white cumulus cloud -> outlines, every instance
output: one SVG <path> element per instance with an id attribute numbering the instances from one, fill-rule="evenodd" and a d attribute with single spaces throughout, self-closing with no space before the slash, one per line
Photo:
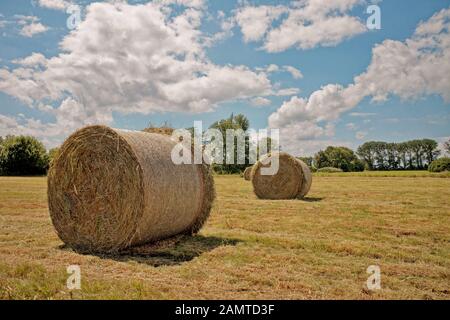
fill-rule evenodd
<path id="1" fill-rule="evenodd" d="M 49 9 L 51 9 L 63 11 L 69 6 L 73 3 L 71 1 L 61 0 L 37 0 L 37 4 L 41 7 Z"/>
<path id="2" fill-rule="evenodd" d="M 271 100 L 268 99 L 263 97 L 256 97 L 252 99 L 251 100 L 251 105 L 256 107 L 260 107 L 267 106 L 271 105 Z"/>
<path id="3" fill-rule="evenodd" d="M 299 79 L 303 78 L 303 73 L 302 75 L 301 71 L 296 68 L 292 66 L 284 66 L 284 69 L 291 74 L 294 79 Z"/>
<path id="4" fill-rule="evenodd" d="M 273 21 L 279 18 L 281 14 L 282 14 L 288 11 L 288 8 L 283 6 L 272 6 L 263 5 L 259 6 L 245 6 L 238 9 L 236 13 L 236 23 L 240 26 L 245 42 L 256 41 L 261 40 L 265 36 Z"/>
<path id="5" fill-rule="evenodd" d="M 245 42 L 262 42 L 262 48 L 269 52 L 280 52 L 293 47 L 301 49 L 310 49 L 319 46 L 334 46 L 347 39 L 367 31 L 366 27 L 360 19 L 349 14 L 350 10 L 361 3 L 361 0 L 336 0 L 332 1 L 316 0 L 304 0 L 300 1 L 292 1 L 290 5 L 284 6 L 279 5 L 275 6 L 259 5 L 261 6 L 245 5 L 236 10 L 236 21 L 240 28 Z M 277 19 L 282 21 L 278 24 L 272 24 Z"/>
<path id="6" fill-rule="evenodd" d="M 46 26 L 39 22 L 39 18 L 35 16 L 34 16 L 15 15 L 15 19 L 17 20 L 17 24 L 19 25 L 21 29 L 19 33 L 23 36 L 28 37 L 32 37 L 36 34 L 42 33 L 47 31 L 50 28 Z"/>
<path id="7" fill-rule="evenodd" d="M 302 139 L 319 138 L 325 136 L 329 136 L 326 128 L 339 118 L 341 114 L 354 108 L 366 97 L 371 97 L 373 101 L 384 101 L 392 95 L 405 99 L 416 99 L 426 95 L 440 95 L 446 102 L 450 102 L 450 8 L 437 13 L 427 21 L 420 23 L 412 37 L 403 42 L 391 40 L 386 40 L 372 49 L 372 61 L 365 72 L 355 77 L 353 83 L 345 87 L 338 84 L 329 84 L 311 94 L 309 98 L 302 98 L 295 96 L 284 102 L 280 108 L 269 117 L 269 126 L 273 128 L 286 128 L 285 133 L 289 138 L 291 143 L 302 143 Z M 305 136 L 298 136 L 296 141 L 291 141 L 300 128 L 295 126 L 303 126 L 305 132 L 312 133 Z M 373 115 L 354 112 L 353 116 L 368 116 Z M 363 131 L 357 135 L 358 140 L 363 138 Z"/>
<path id="8" fill-rule="evenodd" d="M 12 61 L 13 63 L 27 67 L 45 66 L 47 64 L 47 60 L 43 54 L 33 52 L 31 55 L 26 57 L 22 59 L 16 59 Z"/>
<path id="9" fill-rule="evenodd" d="M 41 106 L 40 110 L 51 110 L 41 105 L 53 105 L 56 124 L 70 129 L 74 127 L 63 121 L 64 117 L 73 117 L 77 125 L 93 122 L 111 123 L 113 112 L 123 113 L 182 112 L 199 113 L 213 110 L 222 102 L 240 99 L 244 100 L 270 95 L 274 91 L 265 71 L 253 71 L 245 66 L 217 65 L 209 60 L 205 52 L 204 35 L 200 30 L 203 14 L 202 1 L 187 1 L 158 1 L 145 4 L 131 5 L 124 2 L 94 3 L 86 7 L 86 16 L 77 29 L 71 31 L 60 43 L 61 53 L 53 57 L 45 58 L 42 54 L 36 53 L 14 61 L 19 65 L 16 69 L 0 68 L 0 90 L 33 107 Z M 66 109 L 69 103 L 76 114 L 69 114 Z M 168 3 L 182 4 L 175 11 Z M 57 133 L 56 129 L 47 132 Z"/>

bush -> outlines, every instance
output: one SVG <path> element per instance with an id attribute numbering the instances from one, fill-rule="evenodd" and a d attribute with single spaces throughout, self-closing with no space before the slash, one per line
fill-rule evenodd
<path id="1" fill-rule="evenodd" d="M 442 158 L 435 160 L 429 165 L 428 170 L 431 172 L 437 172 L 450 171 L 450 158 Z"/>
<path id="2" fill-rule="evenodd" d="M 48 168 L 49 160 L 46 150 L 43 144 L 35 138 L 30 136 L 15 136 L 11 137 L 7 137 L 2 143 L 0 149 L 0 173 L 3 175 L 36 175 L 45 174 Z"/>
<path id="3" fill-rule="evenodd" d="M 350 163 L 350 172 L 363 172 L 365 169 L 365 163 L 359 159 L 356 159 Z"/>
<path id="4" fill-rule="evenodd" d="M 338 173 L 343 172 L 343 170 L 339 168 L 329 167 L 323 167 L 325 168 L 321 168 L 317 169 L 317 172 L 322 173 Z"/>

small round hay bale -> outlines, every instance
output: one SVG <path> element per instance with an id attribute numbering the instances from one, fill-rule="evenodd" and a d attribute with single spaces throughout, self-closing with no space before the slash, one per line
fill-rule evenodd
<path id="1" fill-rule="evenodd" d="M 282 152 L 265 155 L 252 167 L 251 176 L 254 192 L 258 198 L 263 199 L 279 200 L 284 199 L 294 199 L 304 197 L 309 190 L 312 180 L 312 176 L 310 175 L 310 171 L 304 168 L 301 161 L 286 153 Z M 279 169 L 277 173 L 273 175 L 262 175 L 260 170 L 264 167 L 269 167 L 271 162 L 266 162 L 273 156 L 279 156 Z"/>
<path id="2" fill-rule="evenodd" d="M 50 168 L 48 176 L 48 198 L 50 215 L 58 235 L 64 243 L 80 251 L 101 252 L 114 252 L 133 246 L 157 241 L 181 234 L 192 234 L 198 232 L 208 217 L 215 197 L 214 181 L 208 166 L 191 164 L 175 165 L 171 159 L 171 151 L 176 143 L 168 136 L 143 132 L 113 129 L 103 126 L 90 126 L 75 132 L 62 145 L 59 156 Z"/>
<path id="3" fill-rule="evenodd" d="M 246 181 L 250 181 L 251 179 L 251 173 L 252 167 L 247 167 L 244 171 L 243 176 Z"/>

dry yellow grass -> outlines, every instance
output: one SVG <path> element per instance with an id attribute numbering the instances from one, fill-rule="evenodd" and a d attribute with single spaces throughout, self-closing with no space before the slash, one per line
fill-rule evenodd
<path id="1" fill-rule="evenodd" d="M 313 186 L 306 201 L 268 201 L 256 199 L 250 184 L 237 176 L 215 176 L 218 198 L 210 219 L 198 237 L 182 239 L 175 245 L 148 250 L 143 248 L 122 256 L 106 256 L 80 255 L 62 246 L 51 225 L 46 202 L 46 178 L 0 178 L 0 298 L 11 299 L 55 298 L 59 299 L 82 298 L 193 299 L 214 298 L 335 299 L 450 299 L 450 179 L 429 178 L 344 176 L 315 176 Z M 82 290 L 70 292 L 66 288 L 66 267 L 75 264 L 80 265 L 82 274 Z M 368 265 L 379 265 L 382 273 L 382 290 L 374 292 L 365 289 Z"/>

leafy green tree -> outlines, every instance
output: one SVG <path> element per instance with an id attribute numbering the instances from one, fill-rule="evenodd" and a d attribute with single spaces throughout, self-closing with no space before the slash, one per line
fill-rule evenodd
<path id="1" fill-rule="evenodd" d="M 330 160 L 326 151 L 321 150 L 315 154 L 314 159 L 315 166 L 319 169 L 321 168 L 325 168 L 332 167 Z"/>
<path id="2" fill-rule="evenodd" d="M 401 167 L 403 169 L 407 169 L 408 165 L 407 159 L 408 145 L 407 143 L 400 143 L 396 144 L 398 155 L 399 163 L 399 167 Z"/>
<path id="3" fill-rule="evenodd" d="M 361 172 L 365 170 L 366 168 L 364 162 L 357 158 L 355 160 L 351 162 L 351 170 L 349 171 L 356 172 Z"/>
<path id="4" fill-rule="evenodd" d="M 384 170 L 388 169 L 387 158 L 387 143 L 385 142 L 377 142 L 375 146 L 375 154 L 376 165 L 379 170 Z"/>
<path id="5" fill-rule="evenodd" d="M 0 135 L 0 149 L 3 143 L 4 142 L 8 139 L 14 137 L 11 135 L 6 135 L 5 137 L 1 137 Z"/>
<path id="6" fill-rule="evenodd" d="M 376 148 L 375 147 L 377 142 L 367 142 L 362 145 L 358 147 L 357 152 L 358 156 L 366 163 L 369 170 L 374 170 L 375 168 L 375 152 Z"/>
<path id="7" fill-rule="evenodd" d="M 397 170 L 399 166 L 398 154 L 397 145 L 396 143 L 387 143 L 386 145 L 387 165 L 388 169 L 393 170 Z"/>
<path id="8" fill-rule="evenodd" d="M 407 148 L 408 165 L 408 169 L 413 170 L 415 169 L 414 162 L 414 157 L 413 152 L 414 154 L 413 143 L 410 141 L 406 141 L 405 144 Z"/>
<path id="9" fill-rule="evenodd" d="M 246 118 L 243 114 L 239 114 L 233 117 L 233 114 L 230 118 L 230 121 L 238 128 L 243 130 L 246 133 L 250 126 L 250 123 L 247 117 Z"/>
<path id="10" fill-rule="evenodd" d="M 430 165 L 440 154 L 440 150 L 438 150 L 438 142 L 434 140 L 430 139 L 424 139 L 422 140 L 423 150 L 427 163 L 427 165 Z"/>
<path id="11" fill-rule="evenodd" d="M 414 155 L 415 167 L 417 169 L 422 169 L 423 167 L 422 157 L 423 155 L 423 146 L 420 140 L 412 140 L 411 142 L 410 140 L 411 147 Z"/>
<path id="12" fill-rule="evenodd" d="M 0 167 L 3 175 L 34 175 L 45 174 L 48 168 L 49 163 L 49 159 L 43 144 L 35 138 L 30 136 L 16 136 L 12 137 L 8 137 L 4 140 L 0 149 Z"/>
<path id="13" fill-rule="evenodd" d="M 249 158 L 250 140 L 247 132 L 250 126 L 249 120 L 245 116 L 241 114 L 235 115 L 231 114 L 229 118 L 217 121 L 209 127 L 213 129 L 218 129 L 221 133 L 223 137 L 223 154 L 225 157 L 228 153 L 234 153 L 234 163 L 230 164 L 215 164 L 213 167 L 216 172 L 229 174 L 242 172 L 249 164 Z M 238 149 L 237 145 L 238 141 L 237 137 L 234 138 L 233 146 L 227 146 L 226 135 L 226 131 L 230 129 L 235 130 L 242 130 L 245 135 L 245 164 L 238 164 L 238 157 L 237 155 Z"/>
<path id="14" fill-rule="evenodd" d="M 341 169 L 345 172 L 356 171 L 364 171 L 364 164 L 355 154 L 351 149 L 344 147 L 338 147 L 328 146 L 324 151 L 320 151 L 315 155 L 314 162 L 318 169 L 328 167 L 332 167 Z"/>

